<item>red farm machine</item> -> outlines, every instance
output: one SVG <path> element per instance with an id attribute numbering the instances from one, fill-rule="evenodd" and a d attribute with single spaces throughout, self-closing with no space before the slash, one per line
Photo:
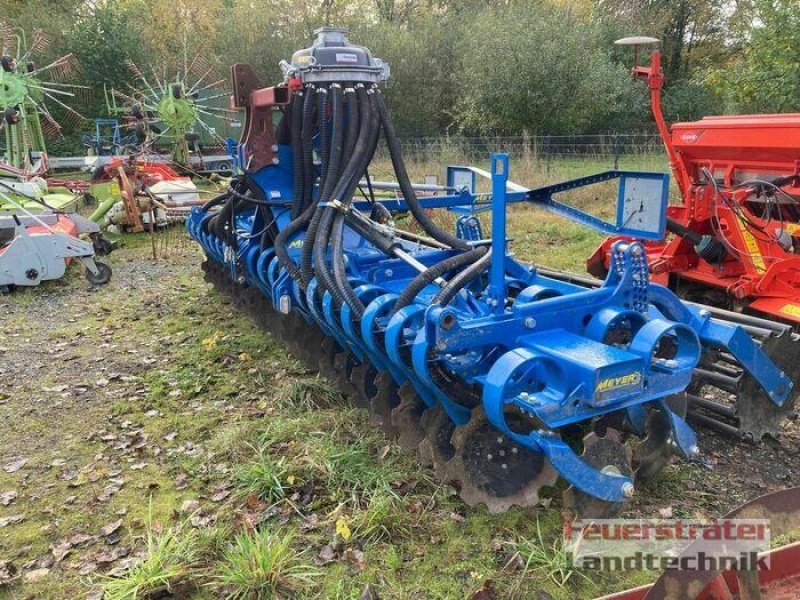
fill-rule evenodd
<path id="1" fill-rule="evenodd" d="M 739 312 L 763 316 L 795 326 L 800 324 L 800 159 L 800 114 L 710 116 L 694 122 L 678 123 L 668 127 L 661 111 L 661 95 L 664 79 L 660 66 L 661 55 L 657 49 L 652 52 L 650 66 L 637 65 L 639 45 L 656 42 L 654 38 L 627 38 L 616 43 L 634 45 L 633 76 L 647 83 L 650 90 L 652 112 L 665 146 L 681 200 L 668 206 L 666 227 L 671 237 L 646 244 L 651 280 L 670 287 L 684 298 Z M 614 237 L 606 240 L 587 261 L 587 271 L 596 276 L 604 276 L 608 269 L 614 243 L 620 238 Z"/>

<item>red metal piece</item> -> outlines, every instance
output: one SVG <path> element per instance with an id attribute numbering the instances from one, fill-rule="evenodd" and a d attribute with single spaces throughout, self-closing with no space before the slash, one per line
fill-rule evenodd
<path id="1" fill-rule="evenodd" d="M 191 178 L 180 175 L 165 163 L 132 157 L 116 157 L 104 166 L 104 179 L 115 179 L 119 185 L 120 193 L 125 211 L 128 229 L 132 232 L 144 232 L 144 225 L 141 216 L 143 210 L 152 210 L 150 203 L 153 195 L 148 191 L 151 187 L 160 182 L 167 181 L 191 183 Z M 160 199 L 158 203 L 167 209 L 178 209 L 186 205 L 170 200 Z M 140 205 L 139 198 L 146 199 L 145 206 Z"/>
<path id="2" fill-rule="evenodd" d="M 83 193 L 89 191 L 90 187 L 90 182 L 83 180 L 62 179 L 52 178 L 47 178 L 46 181 L 49 188 L 62 187 L 74 193 Z"/>
<path id="3" fill-rule="evenodd" d="M 103 180 L 109 180 L 118 178 L 119 170 L 121 167 L 129 177 L 134 177 L 146 185 L 151 186 L 161 181 L 178 180 L 190 180 L 190 178 L 182 176 L 166 164 L 167 163 L 136 158 L 132 156 L 130 157 L 115 157 L 103 167 L 104 173 Z"/>
<path id="4" fill-rule="evenodd" d="M 54 225 L 49 225 L 49 228 L 34 222 L 24 227 L 29 234 L 49 234 L 50 230 L 67 234 L 73 237 L 78 237 L 78 229 L 75 223 L 66 215 L 62 214 L 57 216 L 57 221 Z M 0 246 L 0 256 L 4 253 L 7 246 Z M 67 258 L 66 261 L 68 265 L 71 259 Z"/>
<path id="5" fill-rule="evenodd" d="M 596 600 L 670 600 L 674 599 L 689 600 L 786 600 L 800 598 L 800 542 L 769 551 L 769 569 L 738 572 L 733 570 L 717 571 L 685 571 L 677 570 L 667 571 L 653 584 L 605 596 Z M 779 534 L 789 534 L 800 528 L 800 488 L 789 488 L 754 499 L 725 515 L 725 519 L 748 518 L 769 519 L 773 538 Z M 691 544 L 684 552 L 692 552 Z"/>
<path id="6" fill-rule="evenodd" d="M 245 150 L 245 160 L 250 169 L 256 170 L 277 160 L 277 143 L 272 118 L 273 107 L 286 105 L 290 99 L 293 87 L 271 87 L 263 88 L 258 77 L 250 65 L 244 64 L 234 64 L 231 71 L 234 94 L 231 99 L 231 108 L 236 109 L 245 109 L 245 123 L 240 141 Z"/>
<path id="7" fill-rule="evenodd" d="M 800 114 L 752 115 L 707 117 L 695 122 L 674 124 L 671 129 L 664 122 L 660 102 L 664 78 L 660 68 L 660 52 L 654 50 L 650 67 L 634 65 L 633 77 L 646 81 L 651 92 L 651 108 L 669 157 L 671 169 L 681 195 L 681 203 L 668 207 L 667 216 L 697 234 L 713 236 L 726 246 L 727 257 L 714 265 L 701 258 L 692 243 L 676 235 L 665 241 L 646 244 L 653 281 L 682 290 L 691 287 L 702 296 L 701 300 L 715 304 L 713 290 L 718 290 L 716 297 L 728 296 L 725 308 L 763 313 L 783 321 L 800 324 Z M 600 276 L 608 269 L 611 246 L 619 237 L 605 241 L 587 261 L 587 270 Z M 777 181 L 776 187 L 747 184 L 751 180 Z M 712 174 L 717 184 L 706 181 L 704 171 Z"/>
<path id="8" fill-rule="evenodd" d="M 760 571 L 758 577 L 762 600 L 787 600 L 800 598 L 800 574 L 797 569 L 800 564 L 800 543 L 795 543 L 769 552 L 770 567 L 769 571 Z M 716 578 L 694 598 L 682 596 L 686 600 L 734 600 L 742 598 L 739 592 L 738 583 L 735 572 L 727 571 Z M 653 587 L 651 584 L 637 588 L 602 597 L 596 600 L 646 600 Z"/>

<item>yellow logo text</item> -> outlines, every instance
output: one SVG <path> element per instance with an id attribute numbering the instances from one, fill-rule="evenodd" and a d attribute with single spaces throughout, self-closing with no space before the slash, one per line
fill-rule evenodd
<path id="1" fill-rule="evenodd" d="M 600 381 L 596 387 L 596 393 L 601 393 L 624 387 L 639 385 L 642 379 L 642 374 L 639 372 L 635 372 L 617 377 L 611 377 Z"/>

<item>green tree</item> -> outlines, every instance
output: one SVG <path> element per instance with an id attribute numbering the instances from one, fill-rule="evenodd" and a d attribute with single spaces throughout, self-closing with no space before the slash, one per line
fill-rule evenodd
<path id="1" fill-rule="evenodd" d="M 645 35 L 657 37 L 662 41 L 663 66 L 668 85 L 689 76 L 695 61 L 722 50 L 725 42 L 726 18 L 729 3 L 724 0 L 597 0 L 597 14 L 618 37 L 634 35 Z"/>
<path id="2" fill-rule="evenodd" d="M 519 7 L 500 13 L 488 10 L 479 13 L 462 35 L 459 49 L 463 66 L 459 76 L 460 120 L 466 131 L 480 133 L 533 133 L 570 134 L 605 131 L 632 119 L 638 122 L 646 116 L 643 93 L 634 85 L 623 66 L 612 61 L 603 42 L 601 29 L 591 17 L 570 6 L 554 7 L 543 3 L 535 9 Z"/>
<path id="3" fill-rule="evenodd" d="M 81 83 L 90 87 L 90 98 L 84 109 L 84 113 L 92 117 L 107 116 L 108 112 L 105 102 L 104 88 L 128 89 L 127 84 L 133 83 L 132 75 L 125 60 L 142 61 L 145 55 L 139 30 L 137 24 L 141 22 L 138 18 L 138 13 L 127 3 L 120 0 L 108 0 L 108 1 L 85 6 L 75 22 L 68 39 L 68 49 L 73 52 L 80 63 L 83 75 Z"/>
<path id="4" fill-rule="evenodd" d="M 795 0 L 753 0 L 750 22 L 754 24 L 751 30 L 744 32 L 740 51 L 724 67 L 714 66 L 697 78 L 708 87 L 720 90 L 727 103 L 726 108 L 735 112 L 754 113 L 789 112 L 800 111 L 800 3 Z"/>

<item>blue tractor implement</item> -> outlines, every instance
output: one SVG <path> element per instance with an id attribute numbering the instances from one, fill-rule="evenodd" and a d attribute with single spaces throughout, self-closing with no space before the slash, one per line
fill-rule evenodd
<path id="1" fill-rule="evenodd" d="M 683 302 L 667 288 L 650 283 L 644 245 L 637 241 L 617 243 L 607 278 L 598 284 L 523 264 L 509 254 L 505 219 L 510 204 L 533 205 L 609 234 L 651 241 L 664 237 L 668 174 L 614 171 L 529 190 L 510 181 L 508 156 L 493 154 L 489 172 L 473 167 L 449 167 L 445 186 L 412 186 L 381 90 L 390 68 L 364 48 L 350 44 L 341 29 L 320 29 L 312 46 L 280 64 L 285 78 L 279 86 L 263 88 L 250 66 L 233 66 L 233 104 L 246 114 L 243 137 L 234 154 L 238 172 L 225 193 L 192 211 L 186 229 L 206 253 L 205 276 L 284 341 L 288 348 L 370 412 L 373 419 L 456 484 L 468 505 L 485 504 L 491 512 L 538 504 L 542 488 L 563 487 L 564 502 L 586 516 L 610 516 L 676 454 L 689 462 L 703 460 L 690 419 L 704 419 L 741 437 L 758 438 L 777 429 L 793 407 L 800 346 L 786 327 Z M 605 182 L 618 182 L 616 217 L 608 223 L 560 200 L 564 192 Z M 372 181 L 368 168 L 383 137 L 397 178 L 396 183 Z M 687 412 L 689 391 L 727 411 L 725 420 Z M 430 212 L 449 209 L 461 215 L 455 234 L 438 227 Z M 395 218 L 409 213 L 424 233 L 401 230 Z M 491 219 L 491 237 L 484 240 L 480 217 Z M 492 190 L 480 191 L 482 178 Z"/>

